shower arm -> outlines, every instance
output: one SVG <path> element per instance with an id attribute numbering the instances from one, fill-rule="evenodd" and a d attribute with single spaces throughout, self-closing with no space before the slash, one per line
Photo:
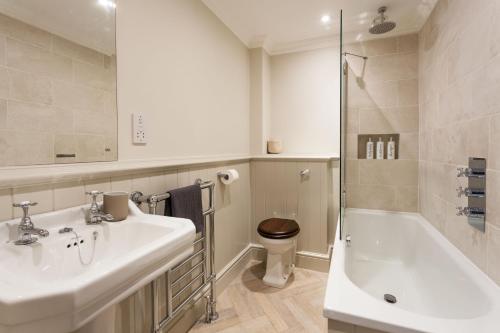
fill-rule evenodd
<path id="1" fill-rule="evenodd" d="M 369 59 L 368 58 L 367 56 L 363 56 L 355 54 L 354 53 L 344 52 L 343 55 L 345 56 L 349 55 L 361 58 L 365 60 Z"/>

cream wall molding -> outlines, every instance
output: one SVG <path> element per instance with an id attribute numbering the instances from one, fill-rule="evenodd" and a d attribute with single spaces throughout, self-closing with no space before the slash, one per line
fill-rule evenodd
<path id="1" fill-rule="evenodd" d="M 14 188 L 31 185 L 37 185 L 89 180 L 153 172 L 162 170 L 175 169 L 186 167 L 198 167 L 213 166 L 219 164 L 246 162 L 254 160 L 299 161 L 326 161 L 339 159 L 335 156 L 307 155 L 273 155 L 257 156 L 243 155 L 241 156 L 222 156 L 178 158 L 147 160 L 137 160 L 89 163 L 44 165 L 8 167 L 4 167 L 0 168 L 0 189 Z"/>

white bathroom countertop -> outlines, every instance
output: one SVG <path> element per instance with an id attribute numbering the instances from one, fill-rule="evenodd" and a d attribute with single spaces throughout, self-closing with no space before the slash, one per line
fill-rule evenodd
<path id="1" fill-rule="evenodd" d="M 0 167 L 0 189 L 20 187 L 21 186 L 87 180 L 138 173 L 151 172 L 163 170 L 172 167 L 184 167 L 198 165 L 245 162 L 253 160 L 286 160 L 309 161 L 326 161 L 338 159 L 338 157 L 315 155 L 291 155 L 281 154 L 279 155 L 272 155 L 252 156 L 248 155 L 232 156 L 219 156 L 163 159 L 149 160 L 135 160 L 104 162 L 41 165 Z"/>

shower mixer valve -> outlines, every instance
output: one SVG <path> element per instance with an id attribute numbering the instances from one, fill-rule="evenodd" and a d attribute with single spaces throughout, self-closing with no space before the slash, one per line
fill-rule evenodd
<path id="1" fill-rule="evenodd" d="M 463 196 L 467 197 L 468 205 L 465 207 L 457 207 L 457 216 L 466 216 L 469 224 L 473 227 L 485 233 L 486 201 L 486 160 L 483 158 L 477 158 L 471 157 L 469 159 L 469 163 L 468 167 L 457 168 L 458 172 L 457 177 L 466 177 L 468 184 L 466 187 L 460 186 L 457 189 L 457 194 L 459 198 Z"/>

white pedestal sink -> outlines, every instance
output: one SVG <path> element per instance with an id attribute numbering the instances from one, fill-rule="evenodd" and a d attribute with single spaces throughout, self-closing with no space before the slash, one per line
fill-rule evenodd
<path id="1" fill-rule="evenodd" d="M 17 238 L 18 219 L 0 224 L 0 333 L 21 333 L 42 332 L 61 333 L 73 331 L 90 322 L 111 305 L 124 299 L 154 279 L 192 253 L 196 230 L 190 220 L 145 214 L 129 201 L 129 217 L 123 222 L 104 222 L 99 225 L 86 225 L 84 218 L 84 211 L 88 206 L 77 207 L 55 212 L 31 216 L 35 226 L 49 230 L 50 234 L 47 238 L 39 238 L 39 242 L 26 246 L 13 245 Z M 72 227 L 78 238 L 73 232 L 58 233 L 64 227 Z"/>

